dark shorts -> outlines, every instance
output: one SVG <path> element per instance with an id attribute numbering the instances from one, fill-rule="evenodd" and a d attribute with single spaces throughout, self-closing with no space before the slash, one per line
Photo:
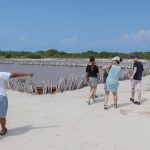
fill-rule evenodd
<path id="1" fill-rule="evenodd" d="M 0 118 L 5 118 L 7 114 L 8 104 L 8 100 L 6 96 L 4 96 L 0 95 Z"/>

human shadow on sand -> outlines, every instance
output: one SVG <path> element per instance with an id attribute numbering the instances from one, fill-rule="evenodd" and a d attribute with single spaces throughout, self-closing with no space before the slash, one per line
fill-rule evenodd
<path id="1" fill-rule="evenodd" d="M 117 108 L 126 107 L 132 104 L 133 103 L 120 103 L 122 104 L 118 104 Z M 114 106 L 114 104 L 110 104 L 112 105 L 108 106 L 108 108 L 113 108 Z"/>
<path id="2" fill-rule="evenodd" d="M 104 101 L 103 97 L 102 99 L 96 99 L 94 100 L 96 101 L 91 104 L 96 104 Z"/>
<path id="3" fill-rule="evenodd" d="M 17 127 L 13 129 L 9 129 L 7 133 L 5 134 L 7 135 L 1 136 L 0 135 L 0 140 L 2 140 L 2 139 L 7 137 L 10 136 L 15 136 L 23 134 L 25 134 L 25 133 L 30 131 L 31 130 L 38 130 L 46 128 L 53 128 L 60 127 L 56 125 L 52 126 L 47 126 L 39 127 L 35 127 L 31 125 L 26 125 L 28 126 L 18 127 Z"/>
<path id="4" fill-rule="evenodd" d="M 129 105 L 133 104 L 136 105 L 134 103 L 130 102 L 126 103 L 124 103 L 118 104 L 118 108 L 125 107 L 129 106 Z M 141 105 L 149 100 L 145 98 L 142 98 L 141 103 Z M 115 107 L 114 106 L 114 104 L 113 104 L 108 107 L 109 108 Z"/>
<path id="5" fill-rule="evenodd" d="M 146 98 L 142 98 L 141 104 L 145 103 L 150 100 Z"/>

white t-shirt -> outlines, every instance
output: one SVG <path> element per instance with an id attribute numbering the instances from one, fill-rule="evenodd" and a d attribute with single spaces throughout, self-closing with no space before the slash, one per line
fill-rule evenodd
<path id="1" fill-rule="evenodd" d="M 5 96 L 7 96 L 6 89 L 6 81 L 8 81 L 10 77 L 11 73 L 5 72 L 0 72 L 0 95 Z"/>

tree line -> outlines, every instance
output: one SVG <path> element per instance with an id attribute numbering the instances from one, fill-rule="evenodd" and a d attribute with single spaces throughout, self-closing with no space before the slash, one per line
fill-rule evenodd
<path id="1" fill-rule="evenodd" d="M 69 53 L 62 51 L 61 51 L 54 49 L 50 49 L 46 51 L 37 51 L 33 52 L 29 51 L 4 51 L 0 50 L 0 58 L 30 58 L 34 59 L 51 58 L 89 58 L 91 56 L 95 56 L 97 58 L 111 58 L 115 56 L 120 56 L 118 57 L 129 59 L 134 55 L 139 55 L 141 59 L 150 59 L 150 52 L 133 52 L 129 53 L 111 52 L 103 51 L 99 52 L 92 50 L 88 50 L 84 52 L 78 53 Z"/>

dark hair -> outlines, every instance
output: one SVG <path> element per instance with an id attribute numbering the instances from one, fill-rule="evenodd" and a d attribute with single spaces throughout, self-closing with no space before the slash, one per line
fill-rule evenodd
<path id="1" fill-rule="evenodd" d="M 92 63 L 91 68 L 92 72 L 94 69 L 95 61 L 95 57 L 93 56 L 91 56 L 90 59 L 90 63 Z"/>
<path id="2" fill-rule="evenodd" d="M 90 57 L 90 62 L 91 62 L 95 61 L 95 57 L 93 56 Z"/>
<path id="3" fill-rule="evenodd" d="M 117 61 L 117 64 L 121 64 L 119 63 L 123 61 L 122 57 L 121 59 L 120 57 L 120 61 L 115 60 Z"/>
<path id="4" fill-rule="evenodd" d="M 131 58 L 134 58 L 132 59 L 137 58 L 139 59 L 141 57 L 138 55 L 132 55 Z"/>

